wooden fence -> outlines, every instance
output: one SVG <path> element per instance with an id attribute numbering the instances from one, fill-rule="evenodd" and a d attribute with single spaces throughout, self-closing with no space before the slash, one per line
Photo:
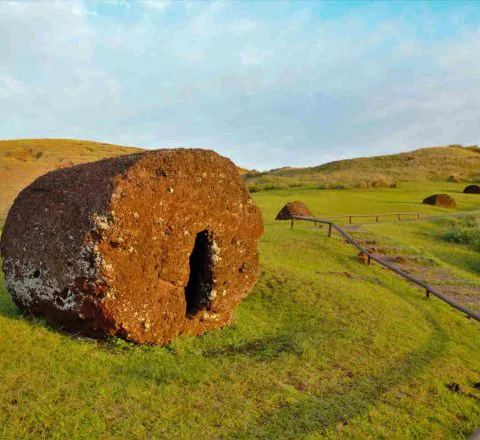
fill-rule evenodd
<path id="1" fill-rule="evenodd" d="M 332 229 L 334 229 L 344 237 L 346 238 L 348 243 L 353 245 L 367 257 L 367 263 L 370 264 L 371 260 L 375 261 L 379 264 L 391 270 L 401 276 L 424 288 L 428 298 L 432 294 L 441 300 L 472 318 L 480 322 L 480 314 L 465 307 L 447 297 L 434 287 L 414 276 L 408 273 L 403 271 L 395 266 L 373 254 L 366 248 L 359 243 L 332 221 L 312 217 L 296 216 L 292 216 L 291 225 L 293 229 L 294 220 L 299 220 L 308 221 L 316 223 L 325 224 L 329 226 L 328 231 L 328 236 L 330 237 L 332 233 Z"/>
<path id="2" fill-rule="evenodd" d="M 409 212 L 407 213 L 393 213 L 371 214 L 351 214 L 334 216 L 322 217 L 322 219 L 333 219 L 348 218 L 351 225 L 352 223 L 352 218 L 363 218 L 367 217 L 376 218 L 376 222 L 379 222 L 380 217 L 396 217 L 401 222 L 401 216 L 415 216 L 418 220 L 420 217 L 420 212 Z"/>

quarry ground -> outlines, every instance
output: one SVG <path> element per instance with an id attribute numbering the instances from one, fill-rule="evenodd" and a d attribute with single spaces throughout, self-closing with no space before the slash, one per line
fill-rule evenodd
<path id="1" fill-rule="evenodd" d="M 480 426 L 480 325 L 435 298 L 426 299 L 423 292 L 377 265 L 366 266 L 358 262 L 356 251 L 336 235 L 329 239 L 324 229 L 314 229 L 312 224 L 298 222 L 292 231 L 288 222 L 274 222 L 275 215 L 287 201 L 301 200 L 318 216 L 343 214 L 421 211 L 422 215 L 442 215 L 453 211 L 420 204 L 427 195 L 445 191 L 456 199 L 459 211 L 480 210 L 480 196 L 462 194 L 464 183 L 401 183 L 397 189 L 317 190 L 309 187 L 260 192 L 252 195 L 264 215 L 265 234 L 261 242 L 261 276 L 251 295 L 238 307 L 234 324 L 201 337 L 183 338 L 163 348 L 130 345 L 118 339 L 101 343 L 63 334 L 39 319 L 20 316 L 0 278 L 0 438 L 33 438 L 110 439 L 117 438 L 303 438 L 307 439 L 360 438 L 429 438 L 440 439 L 465 438 Z M 387 238 L 429 259 L 439 268 L 471 282 L 480 297 L 479 253 L 464 246 L 443 241 L 439 234 L 445 227 L 445 220 L 397 223 L 387 222 L 361 227 L 380 241 Z"/>

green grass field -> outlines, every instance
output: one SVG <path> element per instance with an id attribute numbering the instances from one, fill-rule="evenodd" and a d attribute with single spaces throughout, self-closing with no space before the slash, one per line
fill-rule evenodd
<path id="1" fill-rule="evenodd" d="M 368 267 L 357 262 L 355 249 L 336 236 L 329 239 L 325 231 L 299 221 L 291 231 L 289 223 L 272 220 L 286 201 L 303 200 L 316 215 L 420 211 L 425 215 L 444 214 L 451 211 L 420 205 L 421 199 L 435 192 L 447 192 L 456 198 L 460 210 L 480 210 L 480 196 L 460 194 L 464 184 L 449 183 L 403 184 L 395 189 L 372 189 L 345 191 L 322 191 L 308 188 L 268 191 L 252 195 L 264 214 L 265 234 L 261 242 L 261 274 L 255 289 L 237 310 L 235 324 L 197 338 L 183 338 L 164 348 L 133 346 L 118 340 L 100 343 L 63 334 L 41 320 L 20 316 L 0 279 L 0 438 L 97 439 L 131 438 L 220 439 L 260 438 L 345 439 L 465 438 L 480 426 L 480 381 L 479 324 L 436 299 L 426 299 L 424 293 L 402 279 L 376 265 Z M 429 256 L 440 265 L 464 277 L 480 287 L 479 253 L 465 246 L 440 240 L 437 235 L 445 226 L 442 221 L 399 223 L 384 222 L 366 227 L 378 237 L 386 236 Z"/>

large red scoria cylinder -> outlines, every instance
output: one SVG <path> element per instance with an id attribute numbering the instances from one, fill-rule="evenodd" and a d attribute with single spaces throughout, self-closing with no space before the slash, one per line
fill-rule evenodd
<path id="1" fill-rule="evenodd" d="M 139 343 L 163 344 L 180 335 L 198 335 L 228 323 L 235 307 L 249 292 L 256 281 L 258 269 L 258 243 L 263 231 L 262 219 L 233 163 L 212 151 L 196 149 L 166 149 L 119 157 L 50 172 L 39 178 L 21 192 L 9 212 L 2 235 L 1 248 L 6 285 L 17 306 L 25 312 L 46 317 L 63 328 L 98 337 L 114 335 Z"/>

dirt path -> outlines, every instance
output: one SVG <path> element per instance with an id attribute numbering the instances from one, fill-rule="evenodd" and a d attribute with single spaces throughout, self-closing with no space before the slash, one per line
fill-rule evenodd
<path id="1" fill-rule="evenodd" d="M 424 256 L 414 249 L 404 245 L 394 240 L 387 237 L 378 237 L 372 232 L 360 227 L 362 225 L 349 225 L 348 232 L 361 244 L 367 248 L 371 253 L 396 266 L 403 271 L 411 274 L 421 279 L 430 285 L 438 287 L 441 292 L 449 298 L 473 310 L 480 310 L 480 285 L 471 281 L 458 276 L 447 268 L 441 266 L 433 259 Z M 365 258 L 359 257 L 359 262 L 366 263 Z M 421 289 L 421 287 L 414 285 L 417 288 Z"/>

